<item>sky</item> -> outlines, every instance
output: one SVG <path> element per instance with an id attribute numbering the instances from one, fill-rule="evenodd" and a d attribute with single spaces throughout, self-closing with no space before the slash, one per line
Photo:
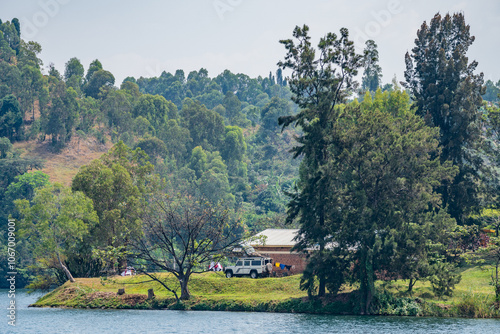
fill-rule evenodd
<path id="1" fill-rule="evenodd" d="M 500 26 L 500 0 L 357 0 L 351 1 L 337 0 L 143 0 L 0 0 L 0 18 L 4 21 L 17 17 L 21 23 L 21 38 L 41 43 L 45 74 L 51 62 L 63 74 L 65 64 L 71 57 L 78 57 L 86 69 L 92 60 L 99 59 L 105 69 L 114 74 L 117 87 L 127 75 L 136 78 L 158 76 L 164 71 L 173 73 L 178 69 L 183 69 L 185 73 L 202 68 L 207 69 L 210 77 L 214 77 L 228 69 L 234 73 L 244 73 L 251 77 L 266 76 L 277 69 L 277 62 L 283 59 L 285 50 L 278 40 L 291 38 L 294 26 L 307 24 L 310 28 L 310 35 L 314 44 L 329 32 L 338 33 L 341 27 L 347 27 L 359 51 L 363 49 L 365 40 L 372 39 L 377 43 L 383 75 L 382 82 L 389 83 L 395 75 L 398 81 L 404 80 L 404 54 L 413 48 L 417 31 L 424 21 L 429 22 L 435 14 L 462 12 L 476 40 L 468 52 L 469 59 L 479 61 L 478 72 L 484 72 L 485 78 L 497 82 L 500 78 L 500 69 L 498 65 Z"/>

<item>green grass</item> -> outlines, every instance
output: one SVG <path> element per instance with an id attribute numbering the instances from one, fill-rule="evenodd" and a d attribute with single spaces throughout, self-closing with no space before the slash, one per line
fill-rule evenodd
<path id="1" fill-rule="evenodd" d="M 450 304 L 457 303 L 465 297 L 472 294 L 478 296 L 494 296 L 493 288 L 490 284 L 491 279 L 490 279 L 493 266 L 485 266 L 481 267 L 473 267 L 464 269 L 460 272 L 462 277 L 461 281 L 455 288 L 452 296 L 443 296 L 441 299 L 434 296 L 434 294 L 430 282 L 426 281 L 422 282 L 418 281 L 413 288 L 413 292 L 412 297 L 420 298 L 427 301 L 436 302 L 444 304 Z M 407 292 L 408 284 L 408 280 L 399 280 L 383 284 L 382 282 L 378 282 L 377 286 L 382 290 L 386 290 L 400 297 L 406 297 L 410 295 Z"/>
<path id="2" fill-rule="evenodd" d="M 299 289 L 300 276 L 296 275 L 280 278 L 265 278 L 261 279 L 239 278 L 228 279 L 221 273 L 210 272 L 199 275 L 192 275 L 189 284 L 189 289 L 193 300 L 205 299 L 220 302 L 224 301 L 241 302 L 253 305 L 271 301 L 281 301 L 292 298 L 303 298 L 307 294 Z M 172 299 L 174 295 L 165 289 L 157 282 L 152 282 L 148 276 L 142 275 L 128 277 L 113 277 L 108 279 L 90 278 L 79 278 L 72 284 L 68 282 L 57 289 L 46 295 L 34 305 L 39 306 L 74 306 L 74 299 L 80 299 L 84 295 L 88 295 L 95 292 L 110 293 L 115 294 L 120 288 L 124 288 L 127 295 L 132 295 L 136 294 L 147 295 L 148 289 L 153 288 L 156 297 L 161 300 Z M 171 274 L 161 274 L 162 278 L 169 287 L 174 287 L 180 295 L 177 281 Z M 69 300 L 66 296 L 72 296 Z"/>
<path id="3" fill-rule="evenodd" d="M 108 279 L 90 278 L 80 278 L 74 283 L 67 283 L 41 298 L 34 306 L 109 308 L 158 308 L 204 310 L 248 311 L 320 313 L 341 314 L 356 314 L 358 304 L 355 300 L 357 294 L 349 294 L 353 287 L 346 287 L 344 294 L 336 297 L 329 296 L 321 300 L 315 299 L 309 300 L 305 292 L 299 289 L 300 275 L 277 278 L 252 279 L 248 278 L 225 278 L 223 274 L 211 272 L 192 276 L 189 283 L 189 288 L 192 298 L 178 304 L 172 294 L 164 289 L 160 284 L 143 275 L 128 277 L 113 277 Z M 378 305 L 374 312 L 378 314 L 403 315 L 482 317 L 500 317 L 500 311 L 493 307 L 494 292 L 490 283 L 491 267 L 475 267 L 462 270 L 462 280 L 456 287 L 452 297 L 446 296 L 440 299 L 435 297 L 429 282 L 416 282 L 412 297 L 406 292 L 408 282 L 403 280 L 387 283 L 377 282 L 378 296 L 374 305 Z M 167 285 L 179 290 L 176 278 L 169 274 L 161 274 Z M 147 292 L 150 287 L 154 289 L 156 299 L 146 300 Z M 123 297 L 116 294 L 119 288 L 124 288 L 126 293 Z"/>

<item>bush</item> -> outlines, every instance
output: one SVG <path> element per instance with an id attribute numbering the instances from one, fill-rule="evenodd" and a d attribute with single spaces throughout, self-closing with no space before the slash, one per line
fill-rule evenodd
<path id="1" fill-rule="evenodd" d="M 456 306 L 456 310 L 457 316 L 473 318 L 483 318 L 492 316 L 492 312 L 494 308 L 493 300 L 488 296 L 484 295 L 476 294 L 470 291 L 465 294 L 463 298 Z"/>
<path id="2" fill-rule="evenodd" d="M 414 300 L 410 298 L 398 298 L 391 294 L 387 292 L 383 292 L 375 295 L 372 304 L 372 314 L 388 315 L 409 316 L 417 316 L 423 314 L 420 305 Z"/>
<path id="3" fill-rule="evenodd" d="M 433 267 L 434 275 L 430 276 L 429 280 L 432 286 L 433 291 L 440 299 L 443 295 L 452 296 L 453 290 L 456 284 L 458 284 L 461 280 L 461 275 L 455 272 L 455 267 L 453 264 L 441 262 L 442 263 L 436 263 Z"/>

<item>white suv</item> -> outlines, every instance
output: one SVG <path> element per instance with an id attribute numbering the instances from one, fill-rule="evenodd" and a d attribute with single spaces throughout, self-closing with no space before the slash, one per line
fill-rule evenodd
<path id="1" fill-rule="evenodd" d="M 239 258 L 234 266 L 229 266 L 223 269 L 227 278 L 231 278 L 233 276 L 241 276 L 248 275 L 252 278 L 256 278 L 260 276 L 269 276 L 272 271 L 272 259 L 263 257 L 242 257 L 244 258 Z"/>

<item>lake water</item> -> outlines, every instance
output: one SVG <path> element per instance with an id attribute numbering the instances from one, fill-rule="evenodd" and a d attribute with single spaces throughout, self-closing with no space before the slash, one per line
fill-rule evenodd
<path id="1" fill-rule="evenodd" d="M 493 333 L 500 334 L 500 319 L 466 319 L 454 318 L 450 319 L 434 318 L 341 316 L 237 312 L 183 311 L 151 310 L 82 310 L 47 308 L 28 308 L 40 295 L 28 295 L 23 291 L 16 291 L 16 327 L 8 326 L 7 308 L 9 300 L 6 290 L 0 290 L 0 297 L 3 313 L 0 319 L 0 333 L 117 333 L 268 333 L 427 333 L 478 333 L 482 334 Z"/>

